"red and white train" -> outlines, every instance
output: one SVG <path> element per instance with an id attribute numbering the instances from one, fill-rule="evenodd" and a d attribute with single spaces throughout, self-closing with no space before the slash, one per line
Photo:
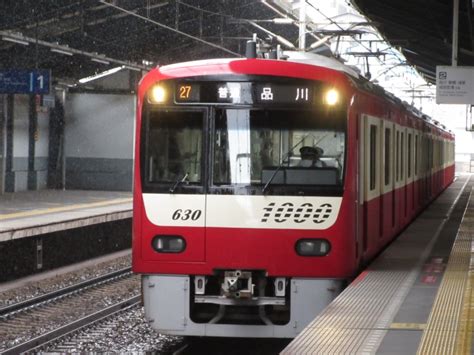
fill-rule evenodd
<path id="1" fill-rule="evenodd" d="M 156 68 L 143 77 L 139 87 L 136 133 L 133 233 L 133 271 L 142 274 L 142 287 L 146 316 L 152 327 L 163 333 L 198 336 L 272 337 L 294 337 L 336 296 L 346 282 L 385 247 L 432 200 L 454 180 L 454 136 L 442 126 L 361 77 L 356 72 L 334 60 L 318 56 L 289 53 L 287 59 L 238 58 L 188 62 Z M 302 164 L 304 150 L 318 152 L 319 164 Z"/>

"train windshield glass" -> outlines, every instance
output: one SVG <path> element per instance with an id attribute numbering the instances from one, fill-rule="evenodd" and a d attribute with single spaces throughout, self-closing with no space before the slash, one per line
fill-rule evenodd
<path id="1" fill-rule="evenodd" d="M 202 179 L 202 171 L 201 167 L 202 161 L 203 113 L 194 111 L 172 111 L 164 110 L 160 111 L 151 112 L 148 120 L 146 149 L 146 181 L 150 183 L 171 183 L 182 180 L 188 183 L 200 183 Z"/>
<path id="2" fill-rule="evenodd" d="M 345 132 L 346 120 L 343 112 L 325 112 L 298 110 L 278 110 L 221 109 L 216 111 L 214 143 L 213 185 L 283 185 L 330 186 L 342 186 L 345 154 Z"/>

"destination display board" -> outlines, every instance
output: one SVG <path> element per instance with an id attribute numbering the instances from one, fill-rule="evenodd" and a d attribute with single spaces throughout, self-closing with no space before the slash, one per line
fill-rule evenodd
<path id="1" fill-rule="evenodd" d="M 51 74 L 50 70 L 39 69 L 35 70 L 11 69 L 7 69 L 5 70 L 0 70 L 0 93 L 17 94 L 49 94 L 51 82 Z"/>
<path id="2" fill-rule="evenodd" d="M 215 103 L 252 104 L 256 103 L 261 104 L 277 105 L 280 104 L 294 104 L 298 105 L 310 104 L 315 101 L 313 84 L 306 83 L 302 84 L 288 84 L 272 83 L 250 82 L 201 82 L 181 83 L 177 82 L 175 86 L 174 98 L 176 103 L 180 104 L 193 103 Z"/>

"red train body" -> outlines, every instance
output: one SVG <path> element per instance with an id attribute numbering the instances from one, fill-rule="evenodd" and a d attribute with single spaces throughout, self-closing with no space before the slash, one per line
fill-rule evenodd
<path id="1" fill-rule="evenodd" d="M 356 273 L 378 253 L 431 201 L 452 182 L 454 175 L 454 136 L 441 126 L 341 65 L 316 56 L 306 59 L 291 60 L 248 59 L 228 59 L 190 62 L 154 69 L 144 77 L 139 87 L 136 132 L 133 234 L 133 271 L 143 274 L 143 291 L 146 314 L 152 326 L 162 333 L 207 336 L 293 337 L 306 326 Z M 319 147 L 321 166 L 302 167 L 301 146 Z"/>

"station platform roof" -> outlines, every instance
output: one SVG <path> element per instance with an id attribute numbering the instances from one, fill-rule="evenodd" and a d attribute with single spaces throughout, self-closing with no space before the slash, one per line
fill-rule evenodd
<path id="1" fill-rule="evenodd" d="M 161 65 L 190 59 L 200 59 L 212 57 L 233 57 L 242 55 L 245 43 L 255 33 L 265 39 L 269 33 L 279 34 L 293 43 L 298 43 L 298 27 L 273 23 L 271 19 L 285 17 L 298 20 L 292 3 L 283 1 L 264 1 L 244 0 L 231 2 L 203 0 L 197 1 L 166 1 L 162 0 L 142 1 L 72 1 L 68 0 L 48 1 L 27 1 L 5 0 L 0 3 L 0 10 L 4 15 L 0 21 L 0 59 L 4 67 L 45 68 L 54 68 L 54 76 L 75 80 L 118 65 L 126 65 L 137 70 L 146 70 L 157 64 Z M 435 66 L 451 64 L 452 20 L 452 3 L 441 0 L 424 1 L 420 0 L 406 1 L 395 4 L 389 0 L 350 0 L 352 4 L 371 21 L 391 45 L 401 48 L 408 61 L 431 82 L 435 81 Z M 459 24 L 459 65 L 474 65 L 474 42 L 471 1 L 460 1 Z"/>
<path id="2" fill-rule="evenodd" d="M 374 22 L 375 26 L 391 45 L 400 49 L 407 59 L 408 63 L 416 68 L 430 83 L 435 83 L 436 65 L 451 65 L 452 49 L 453 1 L 435 0 L 415 0 L 396 2 L 388 0 L 350 0 L 369 20 Z M 471 1 L 459 1 L 459 28 L 458 32 L 459 42 L 458 66 L 474 66 L 474 48 L 473 9 Z"/>

